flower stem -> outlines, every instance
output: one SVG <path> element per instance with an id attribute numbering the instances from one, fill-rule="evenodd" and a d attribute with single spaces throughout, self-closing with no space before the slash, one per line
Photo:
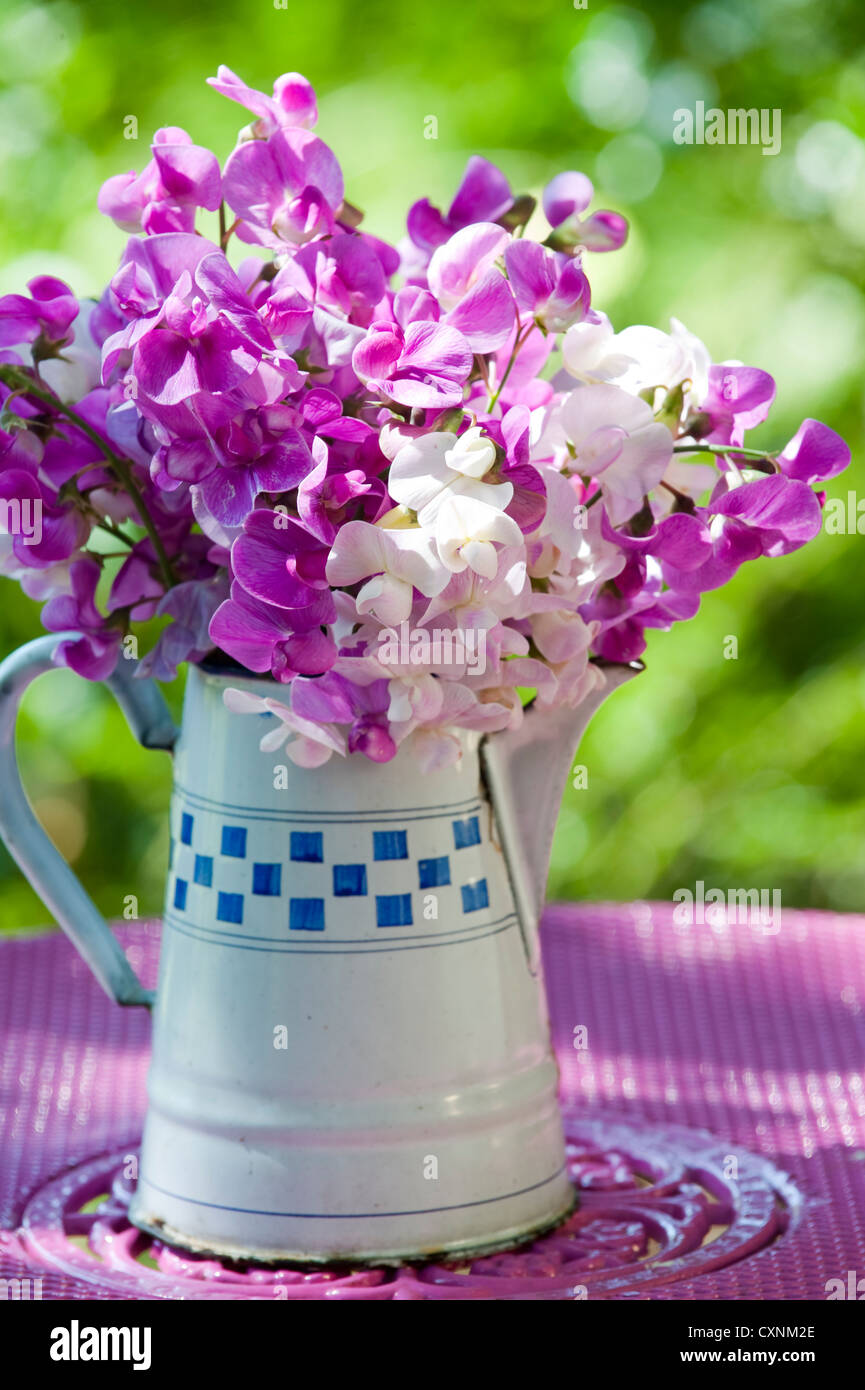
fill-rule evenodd
<path id="1" fill-rule="evenodd" d="M 491 412 L 497 402 L 506 383 L 519 353 L 529 334 L 533 325 L 529 323 L 522 336 L 518 331 L 510 358 L 497 388 L 488 401 L 487 412 Z"/>
<path id="2" fill-rule="evenodd" d="M 678 443 L 673 446 L 673 453 L 692 453 L 707 452 L 724 457 L 731 454 L 736 454 L 759 459 L 768 459 L 774 462 L 774 456 L 765 450 L 751 449 L 740 446 L 722 446 L 699 443 L 693 444 L 682 444 Z"/>

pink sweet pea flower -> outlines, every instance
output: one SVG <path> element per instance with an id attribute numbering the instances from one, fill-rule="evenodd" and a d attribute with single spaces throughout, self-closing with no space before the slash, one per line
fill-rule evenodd
<path id="1" fill-rule="evenodd" d="M 245 522 L 243 532 L 233 544 L 231 555 L 232 572 L 241 585 L 254 597 L 265 603 L 288 609 L 309 608 L 323 593 L 330 599 L 330 591 L 325 587 L 324 568 L 327 557 L 327 548 L 297 521 L 282 512 L 260 508 L 250 513 Z"/>
<path id="2" fill-rule="evenodd" d="M 371 324 L 364 339 L 355 349 L 352 356 L 352 368 L 369 390 L 404 405 L 432 408 L 444 408 L 460 404 L 463 397 L 463 386 L 471 371 L 474 359 L 472 350 L 464 335 L 452 327 L 427 321 L 410 323 L 405 331 L 396 323 L 380 321 Z"/>
<path id="3" fill-rule="evenodd" d="M 628 558 L 635 555 L 650 555 L 678 570 L 689 572 L 699 569 L 711 556 L 713 545 L 712 535 L 706 522 L 700 515 L 683 512 L 668 515 L 651 528 L 645 535 L 632 536 L 611 526 L 605 510 L 603 510 L 602 531 L 604 538 L 616 544 Z"/>
<path id="4" fill-rule="evenodd" d="M 307 442 L 290 421 L 295 412 L 284 406 L 273 406 L 245 412 L 213 431 L 189 437 L 174 437 L 154 454 L 152 472 L 156 484 L 171 492 L 182 481 L 198 485 L 201 499 L 208 513 L 226 528 L 239 527 L 252 510 L 257 496 L 262 493 L 278 494 L 295 488 L 314 469 L 315 464 Z"/>
<path id="5" fill-rule="evenodd" d="M 328 590 L 320 590 L 304 608 L 284 609 L 255 598 L 239 582 L 231 585 L 230 598 L 221 604 L 210 622 L 209 633 L 213 642 L 251 671 L 271 674 L 277 681 L 290 682 L 297 675 L 318 675 L 330 669 L 338 653 L 332 637 L 321 629 L 334 617 L 332 596 Z"/>
<path id="6" fill-rule="evenodd" d="M 494 264 L 510 241 L 510 234 L 494 223 L 485 222 L 470 225 L 457 232 L 433 253 L 428 270 L 429 290 L 446 313 L 445 321 L 464 335 L 473 352 L 488 353 L 500 348 L 513 330 L 516 314 L 513 296 L 504 275 Z"/>
<path id="7" fill-rule="evenodd" d="M 717 515 L 744 524 L 759 541 L 761 553 L 770 556 L 787 554 L 800 548 L 815 536 L 821 528 L 822 516 L 819 501 L 810 487 L 801 481 L 777 474 L 746 483 L 712 499 L 708 508 Z"/>
<path id="8" fill-rule="evenodd" d="M 69 287 L 61 280 L 48 276 L 38 276 L 28 282 L 29 295 L 10 294 L 0 297 L 0 348 L 13 347 L 34 342 L 41 337 L 48 345 L 59 346 L 69 339 L 71 326 L 79 312 L 79 304 Z"/>
<path id="9" fill-rule="evenodd" d="M 12 553 L 20 565 L 35 569 L 50 569 L 73 556 L 86 541 L 89 531 L 88 523 L 79 510 L 71 506 L 58 504 L 56 494 L 38 480 L 34 464 L 22 462 L 0 472 L 0 499 L 5 505 L 1 511 L 4 521 L 15 515 L 22 519 L 14 535 L 10 536 Z"/>
<path id="10" fill-rule="evenodd" d="M 95 594 L 101 573 L 100 566 L 90 558 L 73 562 L 70 571 L 72 593 L 51 598 L 44 607 L 41 616 L 43 625 L 48 632 L 76 631 L 81 634 L 79 640 L 60 642 L 54 654 L 55 664 L 68 666 L 78 674 L 90 680 L 104 680 L 114 669 L 120 652 L 121 630 L 106 627 L 105 619 L 95 605 Z"/>
<path id="11" fill-rule="evenodd" d="M 550 332 L 562 332 L 574 323 L 584 320 L 590 312 L 591 297 L 589 284 L 578 259 L 550 251 L 532 241 L 522 239 L 513 241 L 506 249 L 504 258 L 509 282 L 519 308 L 531 314 Z"/>
<path id="12" fill-rule="evenodd" d="M 426 199 L 416 202 L 409 211 L 407 223 L 409 237 L 416 247 L 429 255 L 451 237 L 453 233 L 472 223 L 497 221 L 513 206 L 514 198 L 505 175 L 491 163 L 479 156 L 472 156 L 468 162 L 459 187 L 447 212 L 443 214 Z"/>
<path id="13" fill-rule="evenodd" d="M 349 365 L 353 350 L 363 338 L 363 328 L 368 326 L 385 295 L 386 281 L 381 261 L 367 241 L 355 234 L 340 233 L 325 240 L 312 242 L 302 247 L 289 259 L 276 276 L 260 306 L 261 318 L 276 339 L 292 352 L 303 349 L 312 365 L 332 367 Z"/>
<path id="14" fill-rule="evenodd" d="M 836 432 L 821 422 L 808 418 L 802 424 L 797 432 L 778 457 L 778 463 L 785 476 L 807 483 L 834 477 L 848 466 L 851 456 L 850 448 Z"/>
<path id="15" fill-rule="evenodd" d="M 626 219 L 617 213 L 605 210 L 598 212 L 583 220 L 581 215 L 588 206 L 594 194 L 593 184 L 584 174 L 577 172 L 565 172 L 556 176 L 545 188 L 542 197 L 544 211 L 554 231 L 548 243 L 559 249 L 570 249 L 580 245 L 591 251 L 612 251 L 622 246 L 627 237 L 628 225 Z"/>
<path id="16" fill-rule="evenodd" d="M 604 590 L 596 599 L 582 607 L 580 611 L 586 621 L 598 624 L 598 631 L 592 645 L 596 655 L 610 662 L 630 662 L 640 657 L 646 648 L 645 628 L 668 630 L 674 623 L 692 618 L 698 611 L 700 602 L 699 591 L 685 593 L 670 589 L 664 590 L 660 575 L 654 574 L 647 579 L 644 587 L 628 597 L 616 595 L 613 586 Z"/>
<path id="17" fill-rule="evenodd" d="M 296 127 L 313 128 L 317 120 L 317 106 L 315 92 L 308 80 L 296 72 L 285 73 L 274 81 L 272 97 L 249 87 L 227 66 L 219 65 L 217 77 L 207 79 L 208 85 L 253 113 L 257 119 L 247 128 L 248 138 L 266 139 L 278 129 Z"/>
<path id="18" fill-rule="evenodd" d="M 300 245 L 318 236 L 331 233 L 344 196 L 343 176 L 335 156 L 326 144 L 310 132 L 297 128 L 281 128 L 266 140 L 252 140 L 237 147 L 227 162 L 223 177 L 224 197 L 243 224 L 237 231 L 242 240 L 259 243 L 277 250 L 284 250 L 287 245 Z"/>
<path id="19" fill-rule="evenodd" d="M 728 582 L 744 562 L 760 557 L 785 555 L 801 548 L 821 530 L 822 514 L 818 498 L 806 483 L 779 473 L 740 485 L 725 493 L 722 479 L 706 511 L 715 514 L 711 525 L 712 549 L 702 565 L 688 570 L 672 559 L 663 563 L 664 578 L 671 587 L 684 594 L 695 594 L 717 588 Z"/>
<path id="20" fill-rule="evenodd" d="M 285 745 L 286 756 L 296 765 L 305 768 L 316 768 L 326 763 L 334 752 L 342 756 L 346 754 L 346 738 L 334 725 L 304 719 L 283 703 L 274 699 L 257 696 L 250 692 L 231 687 L 225 690 L 223 697 L 226 707 L 233 712 L 241 714 L 273 714 L 278 721 L 278 725 L 264 734 L 260 742 L 261 751 L 271 753 Z"/>
<path id="21" fill-rule="evenodd" d="M 157 130 L 151 149 L 154 157 L 139 175 L 133 171 L 110 178 L 103 184 L 98 199 L 99 210 L 111 218 L 124 230 L 131 232 L 143 231 L 149 234 L 194 231 L 196 209 L 217 210 L 221 201 L 221 177 L 218 159 L 211 151 L 193 144 L 190 136 L 183 129 L 168 127 Z"/>
<path id="22" fill-rule="evenodd" d="M 756 427 L 766 419 L 775 396 L 776 389 L 774 380 L 769 374 L 759 369 L 736 365 L 720 364 L 709 367 L 707 393 L 700 405 L 696 426 L 699 438 L 711 443 L 742 445 L 746 431 Z"/>

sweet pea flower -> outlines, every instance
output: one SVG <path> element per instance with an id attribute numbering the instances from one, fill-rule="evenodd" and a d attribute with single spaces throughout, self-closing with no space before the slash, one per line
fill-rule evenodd
<path id="1" fill-rule="evenodd" d="M 187 418 L 189 403 L 196 400 L 214 423 L 219 418 L 215 403 L 223 399 L 226 418 L 236 413 L 239 399 L 228 394 L 242 387 L 250 404 L 261 404 L 303 380 L 292 358 L 283 362 L 222 252 L 204 255 L 193 274 L 185 268 L 156 312 L 142 314 L 120 333 L 107 340 L 103 348 L 103 371 L 105 379 L 130 350 L 130 394 L 143 414 L 169 427 Z M 200 419 L 200 409 L 192 417 Z"/>
<path id="2" fill-rule="evenodd" d="M 251 692 L 231 687 L 224 692 L 224 703 L 230 711 L 241 714 L 271 714 L 278 720 L 277 725 L 262 736 L 260 747 L 263 752 L 271 753 L 284 746 L 286 754 L 295 765 L 305 768 L 323 766 L 334 752 L 344 757 L 346 753 L 346 740 L 336 726 L 310 721 L 296 714 L 283 702 L 255 695 Z"/>
<path id="3" fill-rule="evenodd" d="M 11 516 L 21 518 L 14 534 L 9 537 L 9 549 L 19 564 L 34 569 L 51 569 L 74 556 L 85 543 L 89 530 L 87 523 L 81 512 L 72 506 L 63 505 L 56 494 L 41 481 L 33 463 L 22 461 L 0 471 L 0 519 L 7 524 Z"/>
<path id="4" fill-rule="evenodd" d="M 217 210 L 222 199 L 220 167 L 216 156 L 210 151 L 193 143 L 189 134 L 180 128 L 166 127 L 157 131 L 151 147 L 153 158 L 139 175 L 133 171 L 109 178 L 102 186 L 98 200 L 99 210 L 124 230 L 151 234 L 171 232 L 193 233 L 197 209 Z"/>
<path id="5" fill-rule="evenodd" d="M 818 421 L 809 418 L 804 421 L 795 435 L 778 456 L 779 467 L 786 476 L 807 483 L 812 483 L 834 477 L 848 466 L 851 456 L 849 447 L 835 431 Z"/>
<path id="6" fill-rule="evenodd" d="M 324 575 L 327 553 L 326 547 L 299 522 L 283 511 L 260 508 L 247 515 L 242 533 L 233 544 L 231 554 L 232 573 L 247 592 L 261 601 L 277 607 L 299 610 L 309 608 L 323 594 L 329 596 Z M 326 621 L 332 621 L 332 601 L 329 616 Z"/>
<path id="7" fill-rule="evenodd" d="M 210 640 L 251 671 L 271 674 L 277 681 L 288 682 L 298 675 L 318 675 L 330 669 L 336 659 L 337 651 L 332 636 L 321 629 L 334 617 L 333 599 L 329 591 L 320 589 L 305 606 L 287 609 L 256 599 L 242 584 L 234 582 L 229 596 L 217 609 L 209 624 Z"/>
<path id="8" fill-rule="evenodd" d="M 619 214 L 609 211 L 600 211 L 585 219 L 581 217 L 595 194 L 591 181 L 582 173 L 572 171 L 559 174 L 545 187 L 542 197 L 542 206 L 549 222 L 554 231 L 548 243 L 558 249 L 571 249 L 580 245 L 591 251 L 612 251 L 622 246 L 627 237 L 628 225 L 626 219 Z"/>
<path id="9" fill-rule="evenodd" d="M 428 254 L 432 254 L 438 246 L 443 245 L 456 232 L 472 223 L 495 222 L 505 215 L 513 205 L 514 198 L 506 177 L 496 166 L 479 156 L 471 156 L 468 162 L 458 189 L 447 212 L 443 214 L 426 199 L 416 202 L 409 211 L 407 223 L 409 237 L 416 247 Z"/>
<path id="10" fill-rule="evenodd" d="M 663 575 L 670 588 L 686 596 L 717 588 L 728 582 L 743 564 L 760 556 L 779 556 L 793 552 L 815 537 L 821 529 L 822 517 L 820 503 L 811 488 L 804 482 L 779 473 L 743 483 L 726 490 L 726 480 L 721 481 L 706 511 L 714 514 L 710 524 L 712 547 L 700 567 L 684 567 L 674 559 L 663 562 Z"/>
<path id="11" fill-rule="evenodd" d="M 596 655 L 609 662 L 630 662 L 639 658 L 646 649 L 645 628 L 667 630 L 676 622 L 693 618 L 699 609 L 699 591 L 683 592 L 671 588 L 664 589 L 660 566 L 650 560 L 644 587 L 628 597 L 619 596 L 608 588 L 580 610 L 586 621 L 597 624 L 597 633 L 593 640 L 593 649 Z"/>
<path id="12" fill-rule="evenodd" d="M 381 514 L 391 510 L 384 482 L 378 478 L 370 478 L 363 468 L 347 468 L 333 455 L 328 455 L 300 483 L 297 494 L 297 510 L 301 522 L 308 532 L 327 546 L 332 545 L 344 523 L 353 518 L 375 521 Z M 313 441 L 313 452 L 316 457 L 322 443 L 319 438 Z"/>
<path id="13" fill-rule="evenodd" d="M 690 572 L 699 569 L 711 555 L 713 543 L 710 529 L 703 517 L 697 514 L 679 513 L 668 515 L 642 535 L 633 536 L 624 531 L 614 531 L 604 511 L 602 522 L 605 537 L 623 549 L 626 560 L 638 555 L 651 555 L 679 571 Z"/>
<path id="14" fill-rule="evenodd" d="M 167 682 L 176 679 L 179 664 L 185 661 L 196 663 L 202 661 L 214 648 L 209 628 L 216 611 L 227 596 L 228 584 L 226 574 L 220 573 L 212 579 L 204 581 L 188 581 L 177 585 L 163 595 L 156 608 L 155 615 L 160 617 L 169 616 L 173 621 L 162 630 L 154 647 L 142 657 L 137 670 L 140 675 Z"/>
<path id="15" fill-rule="evenodd" d="M 641 509 L 644 497 L 661 481 L 672 456 L 673 438 L 665 425 L 655 422 L 651 407 L 644 401 L 614 386 L 599 384 L 578 388 L 567 397 L 561 409 L 561 427 L 576 452 L 574 471 L 598 480 L 610 520 L 617 526 Z"/>
<path id="16" fill-rule="evenodd" d="M 359 679 L 355 681 L 353 673 L 358 666 L 366 667 L 362 659 L 340 656 L 331 670 L 317 680 L 297 680 L 292 687 L 292 709 L 302 717 L 317 721 L 331 721 L 348 725 L 348 752 L 360 753 L 375 762 L 387 762 L 395 756 L 398 746 L 387 726 L 386 712 L 389 704 L 388 681 L 384 676 L 379 680 L 370 680 L 368 669 L 358 671 Z"/>
<path id="17" fill-rule="evenodd" d="M 671 331 L 666 333 L 646 325 L 633 325 L 614 335 L 612 346 L 615 352 L 628 360 L 627 368 L 610 378 L 618 385 L 635 394 L 656 387 L 663 387 L 668 390 L 685 383 L 685 401 L 694 404 L 705 401 L 709 389 L 711 358 L 706 346 L 678 320 L 671 317 Z"/>
<path id="18" fill-rule="evenodd" d="M 371 615 L 387 626 L 398 624 L 410 616 L 415 588 L 428 597 L 439 593 L 448 582 L 448 571 L 439 560 L 429 535 L 419 528 L 390 530 L 362 521 L 350 521 L 336 534 L 326 566 L 326 578 L 331 585 L 344 588 L 366 579 L 356 598 L 357 613 Z"/>
<path id="19" fill-rule="evenodd" d="M 29 295 L 9 294 L 0 297 L 0 348 L 36 343 L 39 339 L 46 350 L 57 349 L 69 340 L 71 326 L 79 312 L 79 303 L 66 283 L 51 276 L 38 276 L 28 282 Z"/>
<path id="20" fill-rule="evenodd" d="M 777 389 L 773 378 L 765 371 L 736 364 L 722 364 L 709 367 L 707 392 L 700 403 L 698 416 L 691 426 L 691 433 L 696 437 L 707 442 L 725 445 L 742 445 L 747 431 L 766 420 Z"/>
<path id="21" fill-rule="evenodd" d="M 239 145 L 228 159 L 223 176 L 224 197 L 242 224 L 237 231 L 242 240 L 259 243 L 276 250 L 285 250 L 287 245 L 301 245 L 315 237 L 332 232 L 344 195 L 343 175 L 334 154 L 326 144 L 308 131 L 298 128 L 280 128 L 266 140 L 255 139 Z"/>
<path id="22" fill-rule="evenodd" d="M 279 271 L 261 305 L 261 317 L 275 339 L 292 352 L 303 349 L 314 366 L 340 367 L 350 363 L 353 350 L 364 338 L 363 330 L 372 321 L 375 310 L 385 296 L 386 282 L 381 261 L 367 241 L 356 235 L 341 233 L 322 241 L 311 242 L 300 248 Z"/>
<path id="23" fill-rule="evenodd" d="M 174 436 L 154 454 L 151 470 L 155 483 L 169 491 L 183 482 L 197 484 L 204 509 L 222 525 L 229 528 L 240 526 L 252 510 L 257 496 L 263 493 L 279 494 L 297 487 L 314 470 L 315 464 L 311 450 L 302 434 L 288 422 L 295 413 L 284 406 L 271 406 L 245 412 L 211 432 L 190 437 Z"/>
<path id="24" fill-rule="evenodd" d="M 433 525 L 445 500 L 455 494 L 466 496 L 495 510 L 505 510 L 513 497 L 513 485 L 507 482 L 484 482 L 497 460 L 496 446 L 490 438 L 483 435 L 480 427 L 474 426 L 457 437 L 443 431 L 421 436 L 404 444 L 393 459 L 388 480 L 389 493 L 398 504 L 416 513 L 420 526 Z"/>
<path id="25" fill-rule="evenodd" d="M 586 318 L 590 311 L 590 287 L 578 259 L 550 251 L 527 239 L 519 239 L 507 246 L 504 255 L 505 265 L 511 289 L 521 310 L 530 313 L 548 332 L 559 332 Z"/>
<path id="26" fill-rule="evenodd" d="M 506 279 L 495 263 L 503 254 L 510 240 L 509 232 L 490 222 L 470 224 L 456 233 L 433 253 L 427 273 L 429 290 L 446 313 L 444 321 L 461 332 L 474 352 L 487 353 L 500 348 L 513 330 L 516 313 L 514 299 Z"/>
<path id="27" fill-rule="evenodd" d="M 443 564 L 451 571 L 458 572 L 467 568 L 489 579 L 495 578 L 499 561 L 495 545 L 512 546 L 520 543 L 521 533 L 515 521 L 503 511 L 464 493 L 447 496 L 436 513 L 434 532 L 438 551 Z"/>
<path id="28" fill-rule="evenodd" d="M 592 317 L 569 326 L 562 343 L 563 366 L 568 374 L 586 384 L 606 382 L 617 382 L 625 378 L 628 371 L 637 366 L 636 360 L 619 348 L 617 336 L 607 315 L 593 312 Z"/>
<path id="29" fill-rule="evenodd" d="M 104 680 L 114 670 L 119 656 L 122 633 L 119 629 L 106 627 L 104 618 L 95 605 L 95 594 L 101 572 L 100 567 L 93 559 L 82 559 L 74 561 L 70 568 L 71 593 L 51 598 L 44 606 L 41 616 L 43 626 L 49 632 L 75 631 L 81 635 L 75 640 L 67 640 L 58 644 L 53 657 L 56 664 L 68 666 L 78 674 L 90 680 Z"/>
<path id="30" fill-rule="evenodd" d="M 253 113 L 256 118 L 241 134 L 241 139 L 266 139 L 279 129 L 297 127 L 312 129 L 317 122 L 317 105 L 315 92 L 310 83 L 300 73 L 292 72 L 283 74 L 274 81 L 272 97 L 249 87 L 227 66 L 220 64 L 216 77 L 207 79 L 208 85 Z"/>
<path id="31" fill-rule="evenodd" d="M 761 553 L 770 556 L 787 554 L 800 548 L 820 532 L 822 518 L 820 504 L 812 489 L 800 480 L 776 474 L 735 487 L 710 501 L 709 508 L 718 517 L 729 519 L 747 527 L 750 533 L 758 539 Z"/>
<path id="32" fill-rule="evenodd" d="M 464 384 L 473 366 L 473 352 L 465 337 L 453 327 L 428 321 L 410 323 L 405 331 L 396 323 L 378 321 L 371 324 L 365 337 L 354 350 L 352 357 L 353 370 L 370 391 L 404 405 L 431 408 L 444 408 L 457 405 L 462 401 Z"/>

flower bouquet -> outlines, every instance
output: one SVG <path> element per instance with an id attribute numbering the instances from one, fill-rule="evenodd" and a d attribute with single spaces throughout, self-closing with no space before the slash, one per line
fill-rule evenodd
<path id="1" fill-rule="evenodd" d="M 592 300 L 586 261 L 621 247 L 628 229 L 618 212 L 590 211 L 594 189 L 584 173 L 562 172 L 543 188 L 539 207 L 484 158 L 471 157 L 448 209 L 414 201 L 398 247 L 367 231 L 332 150 L 316 134 L 316 94 L 301 75 L 286 73 L 266 96 L 223 67 L 210 85 L 250 115 L 225 165 L 178 127 L 157 130 L 147 167 L 108 179 L 98 205 L 130 238 L 99 302 L 80 301 L 64 282 L 44 276 L 0 300 L 0 570 L 39 602 L 49 635 L 0 673 L 8 699 L 51 662 L 113 685 L 142 739 L 175 751 L 178 767 L 149 1117 L 135 1219 L 188 1246 L 264 1258 L 400 1258 L 421 1250 L 492 1248 L 559 1219 L 569 1206 L 534 936 L 557 806 L 576 737 L 606 691 L 636 668 L 646 632 L 696 615 L 702 593 L 725 584 L 745 561 L 796 551 L 821 530 L 822 483 L 848 465 L 849 449 L 830 427 L 810 419 L 777 451 L 747 443 L 769 412 L 776 388 L 765 370 L 713 358 L 684 326 L 615 328 Z M 151 1002 L 68 870 L 46 848 L 16 792 L 4 813 L 4 834 L 108 989 L 124 1002 Z M 285 1013 L 308 1068 L 303 1107 L 267 1048 L 202 1054 L 193 1044 L 231 997 L 238 1037 Z M 170 682 L 183 661 L 191 667 L 180 743 L 146 678 Z M 420 1175 L 420 1155 L 443 1150 L 451 1162 L 435 1202 Z M 155 644 L 140 654 L 138 624 L 166 618 Z M 367 1018 L 375 1041 L 345 1031 L 350 1019 Z M 237 1135 L 260 1134 L 254 1162 Z M 256 744 L 287 757 L 275 770 Z M 405 1107 L 425 1095 L 423 1123 Z"/>

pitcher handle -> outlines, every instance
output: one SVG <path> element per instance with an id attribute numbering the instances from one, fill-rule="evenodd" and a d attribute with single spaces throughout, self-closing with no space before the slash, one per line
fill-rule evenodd
<path id="1" fill-rule="evenodd" d="M 143 987 L 105 920 L 34 815 L 22 786 L 15 751 L 15 731 L 18 708 L 25 690 L 37 677 L 55 668 L 52 658 L 59 642 L 80 640 L 80 633 L 68 632 L 41 637 L 24 645 L 0 663 L 0 838 L 109 996 L 120 1004 L 152 1006 L 154 992 Z M 159 688 L 152 680 L 135 679 L 127 661 L 120 661 L 117 670 L 105 682 L 118 702 L 135 737 L 144 747 L 172 751 L 178 732 Z"/>

